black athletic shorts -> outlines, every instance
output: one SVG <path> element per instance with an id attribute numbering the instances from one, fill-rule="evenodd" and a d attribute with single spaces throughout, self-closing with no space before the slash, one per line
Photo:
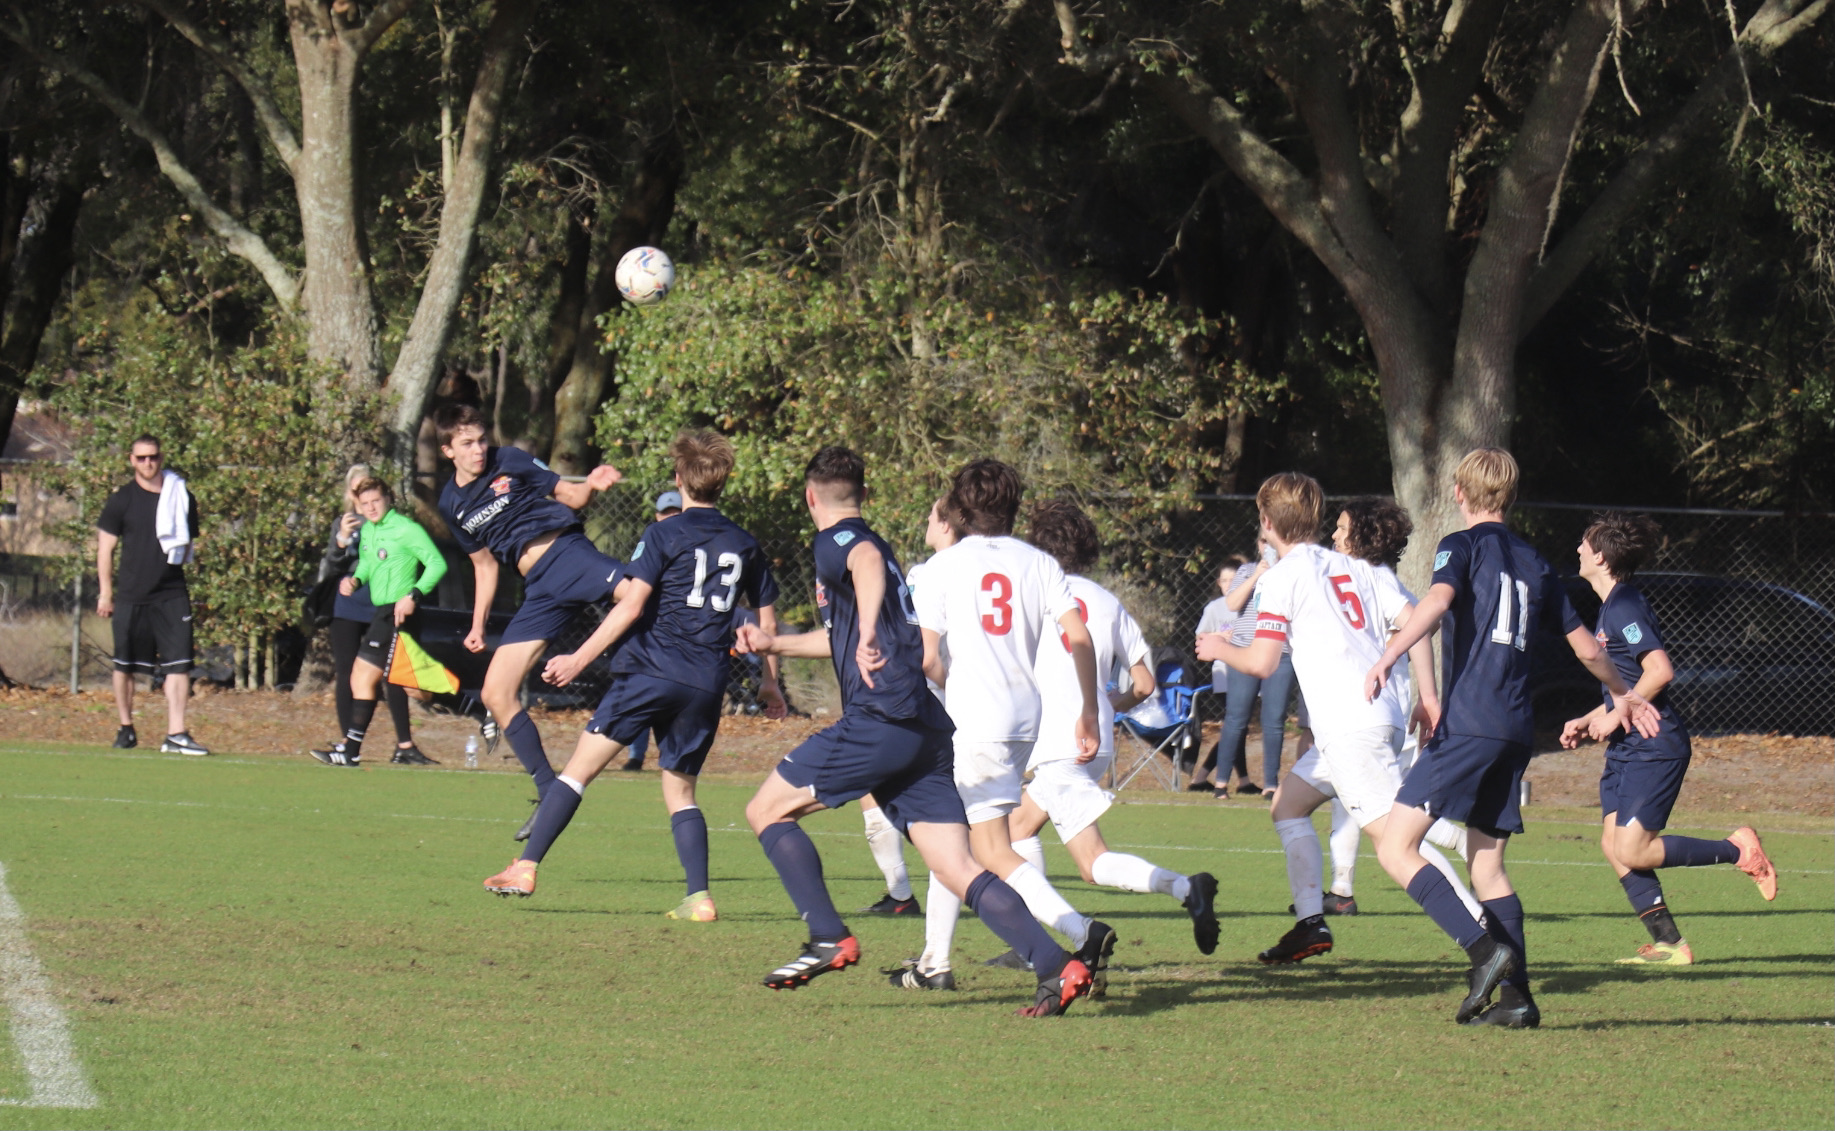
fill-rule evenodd
<path id="1" fill-rule="evenodd" d="M 116 605 L 112 618 L 114 641 L 113 663 L 116 671 L 162 675 L 188 674 L 193 668 L 192 610 L 187 593 L 176 593 L 157 597 L 142 603 Z"/>
<path id="2" fill-rule="evenodd" d="M 365 632 L 356 657 L 386 672 L 397 630 L 394 620 L 394 606 L 391 604 L 378 609 Z M 418 620 L 418 609 L 401 624 L 401 629 L 413 634 Z"/>

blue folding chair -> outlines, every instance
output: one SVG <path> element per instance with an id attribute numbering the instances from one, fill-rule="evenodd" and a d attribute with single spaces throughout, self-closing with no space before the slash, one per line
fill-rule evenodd
<path id="1" fill-rule="evenodd" d="M 1178 791 L 1180 771 L 1192 772 L 1200 742 L 1197 696 L 1212 693 L 1208 684 L 1198 688 L 1186 686 L 1185 661 L 1176 657 L 1162 660 L 1156 667 L 1156 692 L 1128 713 L 1116 715 L 1117 734 L 1126 736 L 1129 752 L 1123 755 L 1123 740 L 1118 736 L 1116 760 L 1111 767 L 1111 789 L 1120 791 L 1146 770 L 1167 790 Z"/>

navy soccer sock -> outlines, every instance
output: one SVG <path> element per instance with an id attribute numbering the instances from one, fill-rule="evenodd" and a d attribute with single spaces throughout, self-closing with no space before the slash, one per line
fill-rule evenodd
<path id="1" fill-rule="evenodd" d="M 561 783 L 555 788 L 548 789 L 542 797 L 532 822 L 530 835 L 521 858 L 539 863 L 573 818 L 582 800 L 582 795 L 566 783 Z"/>
<path id="2" fill-rule="evenodd" d="M 1619 880 L 1634 911 L 1650 933 L 1654 942 L 1672 944 L 1681 942 L 1681 936 L 1666 905 L 1661 885 L 1655 873 L 1648 870 L 1632 870 Z"/>
<path id="3" fill-rule="evenodd" d="M 985 924 L 1043 977 L 1051 977 L 1064 966 L 1069 957 L 1035 919 L 1018 893 L 991 872 L 983 871 L 969 886 L 964 895 L 964 904 L 980 917 Z"/>
<path id="4" fill-rule="evenodd" d="M 1737 863 L 1740 850 L 1729 840 L 1710 840 L 1679 836 L 1664 836 L 1660 838 L 1664 853 L 1663 867 L 1690 867 Z"/>
<path id="5" fill-rule="evenodd" d="M 1524 912 L 1519 898 L 1514 892 L 1504 897 L 1480 902 L 1486 913 L 1485 927 L 1493 939 L 1514 949 L 1517 954 L 1517 969 L 1505 980 L 1509 984 L 1527 992 L 1528 982 L 1525 935 L 1523 927 Z"/>
<path id="6" fill-rule="evenodd" d="M 351 724 L 345 734 L 344 751 L 347 759 L 354 761 L 360 757 L 361 747 L 368 727 L 372 721 L 378 702 L 373 699 L 353 699 L 350 709 Z"/>
<path id="7" fill-rule="evenodd" d="M 540 796 L 545 798 L 556 777 L 548 761 L 538 729 L 525 711 L 519 711 L 502 730 L 503 735 L 509 742 L 513 751 L 532 779 Z"/>
<path id="8" fill-rule="evenodd" d="M 820 856 L 808 835 L 794 821 L 782 821 L 769 826 L 758 835 L 761 846 L 778 873 L 788 895 L 809 927 L 811 940 L 817 942 L 836 942 L 848 937 L 849 932 L 834 906 L 825 884 Z"/>
<path id="9" fill-rule="evenodd" d="M 1463 949 L 1467 949 L 1487 934 L 1485 927 L 1472 917 L 1445 876 L 1432 866 L 1425 866 L 1419 870 L 1406 887 L 1408 893 L 1452 940 Z"/>
<path id="10" fill-rule="evenodd" d="M 687 894 L 692 895 L 709 889 L 709 848 L 707 827 L 703 812 L 696 806 L 675 812 L 671 817 L 671 827 L 677 853 L 686 877 Z"/>

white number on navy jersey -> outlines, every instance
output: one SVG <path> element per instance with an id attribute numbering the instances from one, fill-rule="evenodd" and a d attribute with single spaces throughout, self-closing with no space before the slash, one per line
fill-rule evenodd
<path id="1" fill-rule="evenodd" d="M 695 580 L 692 590 L 685 599 L 685 604 L 698 609 L 711 602 L 713 609 L 719 612 L 730 611 L 735 601 L 736 589 L 744 565 L 740 556 L 730 551 L 721 553 L 716 564 L 725 571 L 717 580 L 716 584 L 727 587 L 724 595 L 717 593 L 708 596 L 703 591 L 708 573 L 707 552 L 702 548 L 696 548 L 694 552 L 696 565 Z"/>
<path id="2" fill-rule="evenodd" d="M 1511 646 L 1520 652 L 1526 649 L 1529 596 L 1528 584 L 1499 571 L 1500 592 L 1496 625 L 1490 634 L 1490 642 Z M 1511 623 L 1513 593 L 1516 601 L 1516 625 L 1513 633 Z"/>

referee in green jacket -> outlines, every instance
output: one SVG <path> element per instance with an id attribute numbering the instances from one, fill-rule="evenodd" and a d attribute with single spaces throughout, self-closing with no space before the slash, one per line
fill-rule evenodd
<path id="1" fill-rule="evenodd" d="M 356 510 L 366 521 L 358 540 L 359 556 L 354 571 L 341 582 L 339 590 L 347 596 L 366 583 L 377 612 L 363 638 L 350 677 L 353 710 L 342 750 L 313 753 L 328 764 L 358 767 L 365 732 L 375 712 L 377 699 L 398 630 L 413 631 L 419 603 L 444 575 L 448 566 L 425 529 L 412 519 L 392 509 L 393 493 L 385 482 L 371 477 L 355 485 Z M 399 764 L 437 764 L 412 745 L 397 748 L 390 761 Z"/>

